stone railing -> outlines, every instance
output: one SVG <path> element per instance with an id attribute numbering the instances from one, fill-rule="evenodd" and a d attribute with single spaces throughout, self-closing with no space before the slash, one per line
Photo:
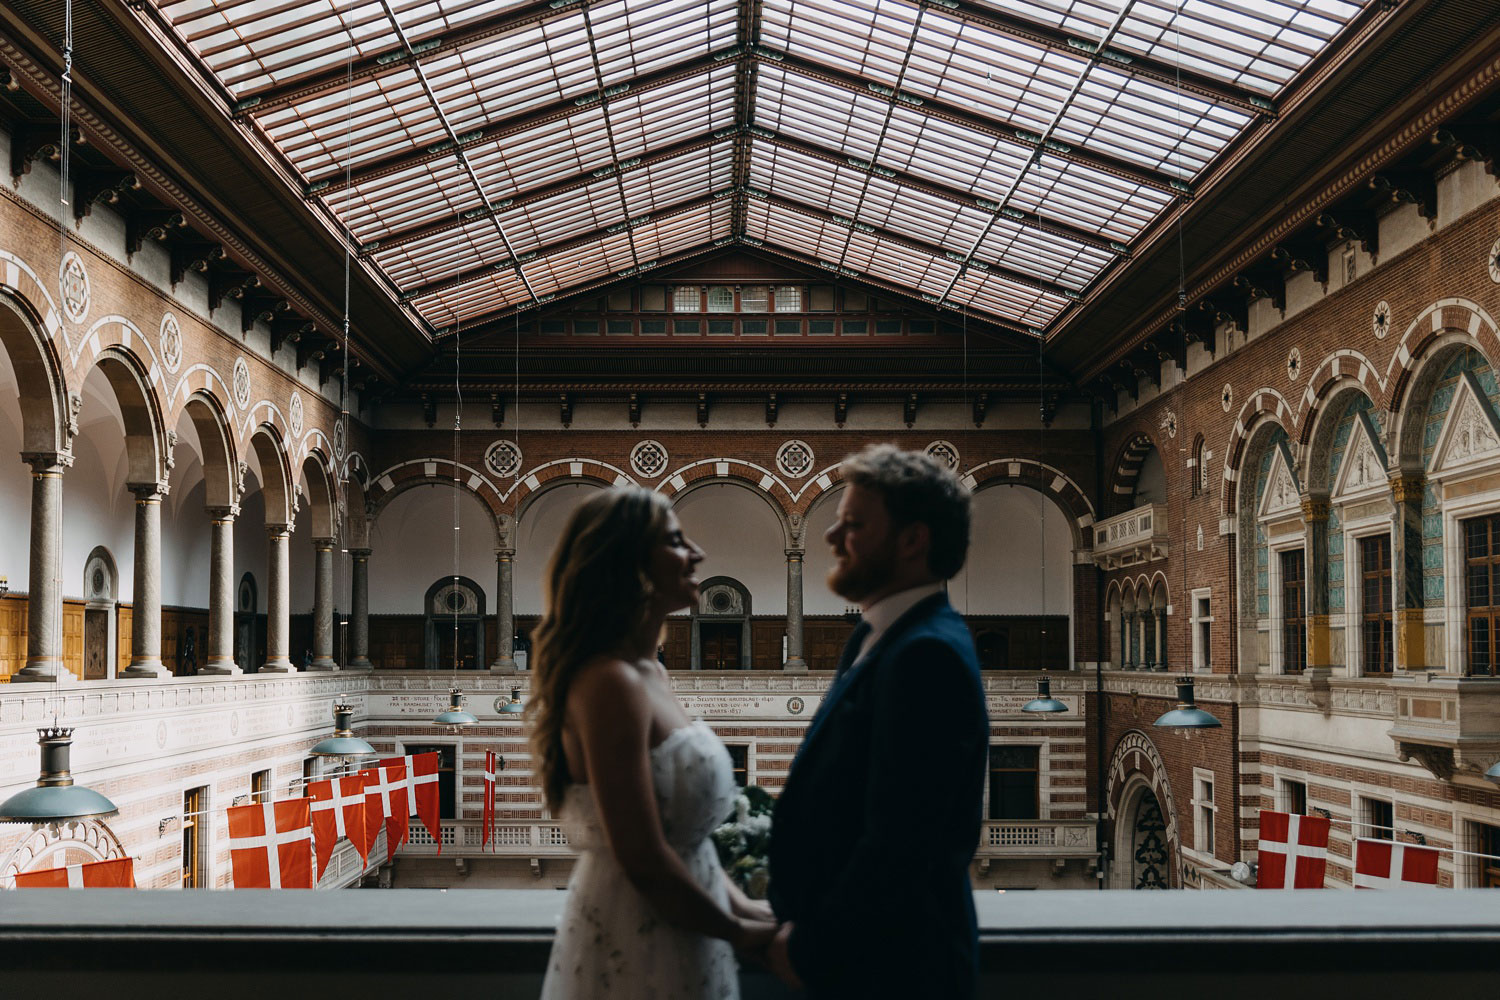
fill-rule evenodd
<path id="1" fill-rule="evenodd" d="M 1095 526 L 1093 554 L 1095 561 L 1101 568 L 1112 569 L 1166 558 L 1168 551 L 1167 504 L 1149 504 L 1098 522 Z"/>
<path id="2" fill-rule="evenodd" d="M 1018 858 L 1029 857 L 1052 858 L 1092 857 L 1097 854 L 1096 837 L 1096 821 L 1092 819 L 1071 819 L 1067 820 L 1010 820 L 985 822 L 975 858 Z"/>
<path id="3" fill-rule="evenodd" d="M 474 819 L 444 819 L 439 822 L 443 857 L 508 856 L 550 856 L 573 857 L 578 852 L 570 846 L 562 827 L 557 822 L 497 822 L 488 846 L 483 845 L 483 821 Z M 410 838 L 397 855 L 430 856 L 438 854 L 438 844 L 417 819 L 412 818 L 410 828 Z"/>

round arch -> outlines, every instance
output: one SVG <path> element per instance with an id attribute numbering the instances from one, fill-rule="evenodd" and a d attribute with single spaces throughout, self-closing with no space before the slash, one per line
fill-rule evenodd
<path id="1" fill-rule="evenodd" d="M 65 388 L 58 359 L 49 338 L 43 335 L 44 324 L 33 305 L 15 290 L 0 283 L 0 345 L 6 352 L 15 374 L 21 405 L 23 451 L 43 454 L 60 453 L 68 449 L 71 434 L 76 431 L 77 410 L 65 411 L 63 403 Z M 69 396 L 70 403 L 82 401 L 76 393 Z"/>
<path id="2" fill-rule="evenodd" d="M 1465 350 L 1473 350 L 1493 369 L 1500 352 L 1488 351 L 1476 337 L 1460 330 L 1443 330 L 1426 337 L 1418 345 L 1421 354 L 1411 360 L 1392 394 L 1392 404 L 1385 415 L 1396 422 L 1389 436 L 1394 452 L 1390 457 L 1392 466 L 1404 472 L 1423 472 L 1424 432 L 1435 388 L 1454 359 Z"/>
<path id="3" fill-rule="evenodd" d="M 127 468 L 126 482 L 132 484 L 165 484 L 167 480 L 165 434 L 161 408 L 149 378 L 139 359 L 124 346 L 113 346 L 100 351 L 89 368 L 81 373 L 84 382 L 96 368 L 105 379 L 113 392 L 124 425 Z"/>
<path id="4" fill-rule="evenodd" d="M 1163 759 L 1149 736 L 1141 730 L 1133 729 L 1126 732 L 1115 746 L 1107 773 L 1106 807 L 1114 848 L 1111 853 L 1111 888 L 1132 888 L 1120 883 L 1122 870 L 1129 871 L 1130 861 L 1120 851 L 1124 826 L 1133 826 L 1137 806 L 1141 801 L 1142 791 L 1149 791 L 1159 805 L 1165 842 L 1167 887 L 1180 889 L 1181 881 L 1178 863 L 1180 841 L 1175 803 Z"/>
<path id="5" fill-rule="evenodd" d="M 1114 513 L 1121 513 L 1132 508 L 1142 470 L 1151 454 L 1160 452 L 1148 431 L 1137 431 L 1120 446 L 1110 467 L 1108 487 L 1105 497 L 1105 505 Z"/>
<path id="6" fill-rule="evenodd" d="M 1326 497 L 1332 490 L 1337 471 L 1330 466 L 1337 430 L 1349 406 L 1362 396 L 1373 408 L 1376 402 L 1362 382 L 1351 376 L 1344 376 L 1328 381 L 1314 408 L 1308 412 L 1302 428 L 1303 442 L 1307 449 L 1302 471 L 1305 490 L 1309 495 Z"/>
<path id="7" fill-rule="evenodd" d="M 773 514 L 782 531 L 784 543 L 789 547 L 801 545 L 805 538 L 805 520 L 798 514 L 795 522 L 786 507 L 782 506 L 772 494 L 761 487 L 758 482 L 751 482 L 732 473 L 724 475 L 709 475 L 695 479 L 676 490 L 662 490 L 659 485 L 658 491 L 669 497 L 674 507 L 678 507 L 691 495 L 707 487 L 727 486 L 742 490 L 760 500 Z"/>
<path id="8" fill-rule="evenodd" d="M 263 424 L 255 428 L 249 439 L 250 450 L 255 455 L 260 471 L 259 475 L 265 510 L 265 523 L 269 525 L 285 525 L 293 523 L 295 508 L 293 501 L 293 485 L 296 481 L 289 466 L 284 444 L 279 433 L 272 426 Z"/>
<path id="9" fill-rule="evenodd" d="M 299 484 L 304 478 L 307 484 L 306 499 L 312 537 L 316 539 L 337 538 L 335 511 L 335 501 L 329 468 L 325 457 L 319 451 L 309 451 L 300 466 Z"/>
<path id="10" fill-rule="evenodd" d="M 230 421 L 217 397 L 207 390 L 199 390 L 189 395 L 181 410 L 191 421 L 201 444 L 206 506 L 229 509 L 237 505 L 239 498 L 236 470 L 240 462 Z"/>

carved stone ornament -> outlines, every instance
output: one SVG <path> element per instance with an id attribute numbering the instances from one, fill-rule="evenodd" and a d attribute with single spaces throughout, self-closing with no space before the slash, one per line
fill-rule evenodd
<path id="1" fill-rule="evenodd" d="M 1489 251 L 1487 261 L 1487 267 L 1490 278 L 1495 283 L 1500 284 L 1500 239 L 1497 239 L 1492 245 Z"/>
<path id="2" fill-rule="evenodd" d="M 805 525 L 805 520 L 802 514 L 792 513 L 788 517 L 791 540 L 793 548 L 800 548 L 804 545 Z"/>
<path id="3" fill-rule="evenodd" d="M 82 403 L 81 393 L 69 392 L 68 399 L 67 433 L 69 444 L 79 432 L 79 425 Z"/>
<path id="4" fill-rule="evenodd" d="M 1398 473 L 1390 476 L 1388 483 L 1391 494 L 1392 501 L 1399 504 L 1408 502 L 1417 503 L 1421 502 L 1425 489 L 1425 477 L 1420 473 Z"/>
<path id="5" fill-rule="evenodd" d="M 1360 419 L 1354 427 L 1335 482 L 1334 495 L 1340 499 L 1383 490 L 1387 487 L 1388 478 L 1386 464 L 1364 421 Z"/>
<path id="6" fill-rule="evenodd" d="M 804 441 L 793 439 L 785 442 L 779 447 L 776 456 L 776 466 L 781 473 L 794 479 L 806 476 L 813 469 L 814 455 L 812 448 Z"/>
<path id="7" fill-rule="evenodd" d="M 1175 438 L 1178 430 L 1178 419 L 1176 413 L 1170 410 L 1168 410 L 1163 413 L 1159 423 L 1159 428 L 1170 438 Z"/>
<path id="8" fill-rule="evenodd" d="M 122 858 L 127 856 L 119 840 L 105 823 L 96 819 L 83 819 L 41 825 L 22 840 L 0 863 L 0 883 L 8 883 L 18 873 L 74 864 L 82 864 Z"/>
<path id="9" fill-rule="evenodd" d="M 1289 353 L 1286 362 L 1286 369 L 1289 380 L 1295 382 L 1300 377 L 1302 366 L 1302 356 L 1299 348 L 1293 347 Z"/>
<path id="10" fill-rule="evenodd" d="M 1234 393 L 1232 385 L 1226 383 L 1221 390 L 1221 406 L 1224 412 L 1229 412 L 1233 405 L 1234 397 Z"/>
<path id="11" fill-rule="evenodd" d="M 232 389 L 235 401 L 238 407 L 243 410 L 248 408 L 250 402 L 251 386 L 251 378 L 248 364 L 243 357 L 238 357 L 234 363 L 232 378 Z"/>
<path id="12" fill-rule="evenodd" d="M 178 441 L 178 436 L 175 429 L 168 429 L 165 433 L 164 463 L 166 469 L 170 471 L 175 468 L 175 448 Z"/>
<path id="13" fill-rule="evenodd" d="M 69 321 L 76 324 L 83 322 L 89 311 L 91 297 L 89 280 L 81 258 L 76 252 L 68 251 L 63 258 L 60 274 L 61 296 L 64 313 Z"/>
<path id="14" fill-rule="evenodd" d="M 499 547 L 503 549 L 512 548 L 512 534 L 515 521 L 511 515 L 503 513 L 497 516 L 497 530 Z"/>
<path id="15" fill-rule="evenodd" d="M 1376 304 L 1372 319 L 1372 331 L 1377 339 L 1384 339 L 1390 331 L 1392 319 L 1392 310 L 1387 301 L 1382 300 Z"/>
<path id="16" fill-rule="evenodd" d="M 304 425 L 304 407 L 301 395 L 297 392 L 293 392 L 289 404 L 289 428 L 293 439 L 301 438 Z"/>
<path id="17" fill-rule="evenodd" d="M 700 596 L 700 614 L 720 616 L 745 614 L 743 596 L 737 589 L 726 584 L 715 584 L 705 589 Z"/>
<path id="18" fill-rule="evenodd" d="M 1258 517 L 1263 520 L 1301 513 L 1301 497 L 1282 450 L 1278 448 L 1273 459 Z"/>
<path id="19" fill-rule="evenodd" d="M 1397 745 L 1398 758 L 1404 762 L 1415 761 L 1440 780 L 1445 781 L 1451 780 L 1455 771 L 1454 753 L 1453 748 L 1399 741 Z"/>
<path id="20" fill-rule="evenodd" d="M 632 469 L 636 474 L 646 479 L 654 479 L 662 475 L 667 469 L 669 459 L 667 449 L 661 442 L 649 439 L 640 441 L 632 449 L 629 455 L 629 462 Z"/>
<path id="21" fill-rule="evenodd" d="M 176 374 L 180 367 L 183 353 L 182 336 L 179 324 L 171 313 L 166 313 L 163 318 L 159 333 L 159 342 L 163 367 L 170 373 Z"/>
<path id="22" fill-rule="evenodd" d="M 1448 416 L 1440 433 L 1435 449 L 1434 471 L 1441 472 L 1490 460 L 1500 454 L 1500 421 L 1471 372 L 1464 372 L 1454 394 Z"/>
<path id="23" fill-rule="evenodd" d="M 246 462 L 241 461 L 237 463 L 235 486 L 235 500 L 237 501 L 242 498 L 245 492 L 245 484 L 249 469 Z"/>

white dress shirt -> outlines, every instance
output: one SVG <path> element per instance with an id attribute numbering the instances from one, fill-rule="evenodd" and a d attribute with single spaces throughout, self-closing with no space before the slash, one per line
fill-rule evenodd
<path id="1" fill-rule="evenodd" d="M 864 611 L 862 620 L 872 627 L 853 662 L 857 663 L 865 657 L 894 622 L 919 602 L 935 594 L 943 592 L 945 584 L 941 582 L 921 585 L 897 592 L 881 599 Z"/>

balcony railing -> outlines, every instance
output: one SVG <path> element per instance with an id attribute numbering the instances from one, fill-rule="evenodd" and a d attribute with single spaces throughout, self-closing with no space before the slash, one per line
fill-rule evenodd
<path id="1" fill-rule="evenodd" d="M 1166 558 L 1168 551 L 1167 508 L 1166 504 L 1147 504 L 1096 523 L 1094 537 L 1094 559 L 1101 568 L 1110 569 L 1158 560 Z"/>
<path id="2" fill-rule="evenodd" d="M 1032 857 L 1054 858 L 1073 857 L 1091 857 L 1097 854 L 1096 839 L 1096 821 L 1092 819 L 1073 819 L 1069 820 L 1023 820 L 989 821 L 984 824 L 976 858 L 1009 858 Z"/>

